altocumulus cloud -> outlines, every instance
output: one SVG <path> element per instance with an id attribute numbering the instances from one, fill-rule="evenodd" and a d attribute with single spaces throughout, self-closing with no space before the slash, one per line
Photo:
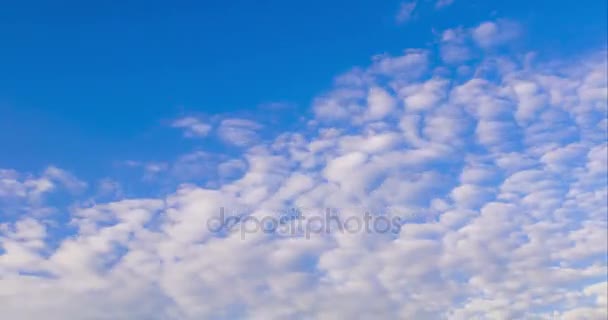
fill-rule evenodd
<path id="1" fill-rule="evenodd" d="M 72 203 L 66 222 L 55 219 L 57 211 L 45 203 L 45 195 L 63 188 L 72 194 L 88 185 L 55 166 L 36 176 L 9 170 L 0 170 L 0 204 L 17 218 L 0 226 L 0 313 L 7 319 L 199 319 L 211 318 L 303 319 L 418 319 L 525 318 L 606 319 L 607 234 L 606 51 L 592 52 L 562 61 L 536 61 L 529 55 L 502 55 L 492 48 L 505 45 L 514 38 L 514 23 L 490 20 L 477 26 L 444 31 L 435 48 L 407 50 L 400 56 L 376 56 L 370 66 L 336 77 L 335 85 L 314 99 L 311 114 L 302 131 L 284 132 L 269 140 L 260 140 L 256 132 L 264 126 L 246 119 L 224 119 L 217 133 L 226 142 L 242 147 L 243 152 L 230 158 L 218 157 L 214 187 L 185 184 L 161 197 Z M 405 219 L 399 234 L 333 233 L 309 237 L 278 237 L 262 232 L 242 238 L 237 234 L 218 235 L 207 230 L 206 221 L 216 216 L 219 208 L 250 208 L 245 214 L 259 217 L 286 207 L 349 208 L 358 206 L 390 209 Z M 184 130 L 185 137 L 205 137 L 213 128 L 196 118 L 183 117 L 171 124 Z M 69 223 L 70 232 L 56 233 L 57 223 Z"/>

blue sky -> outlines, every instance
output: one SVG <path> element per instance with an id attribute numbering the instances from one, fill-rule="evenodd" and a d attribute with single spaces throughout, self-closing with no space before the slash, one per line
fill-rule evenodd
<path id="1" fill-rule="evenodd" d="M 608 66 L 607 3 L 603 1 L 517 1 L 416 0 L 406 1 L 98 1 L 24 1 L 5 2 L 0 14 L 0 315 L 17 319 L 453 319 L 606 319 L 608 296 Z M 311 221 L 322 222 L 329 207 L 339 222 L 390 221 L 390 233 L 369 230 L 318 232 Z M 304 222 L 304 230 L 261 230 L 262 221 L 284 221 L 286 211 L 290 220 Z M 240 216 L 235 229 L 216 232 L 208 227 L 223 211 Z"/>
<path id="2" fill-rule="evenodd" d="M 2 112 L 0 142 L 8 157 L 2 157 L 2 165 L 27 171 L 38 171 L 50 161 L 92 178 L 99 172 L 110 173 L 114 162 L 134 158 L 168 160 L 173 154 L 185 151 L 193 145 L 180 143 L 174 133 L 160 128 L 162 123 L 181 113 L 211 113 L 254 112 L 262 105 L 279 102 L 296 106 L 298 114 L 307 112 L 313 97 L 330 85 L 334 76 L 356 66 L 366 65 L 374 54 L 386 53 L 397 54 L 407 47 L 423 47 L 436 40 L 435 32 L 457 25 L 471 25 L 489 18 L 515 19 L 527 27 L 517 44 L 547 56 L 577 55 L 583 50 L 605 46 L 606 30 L 606 4 L 602 1 L 584 1 L 585 5 L 569 1 L 458 1 L 448 7 L 436 11 L 431 1 L 420 1 L 410 21 L 396 24 L 395 14 L 401 3 L 393 1 L 317 1 L 298 2 L 272 1 L 180 1 L 171 5 L 156 1 L 111 1 L 97 2 L 13 1 L 2 9 L 0 37 L 3 43 L 0 64 L 0 108 Z M 293 122 L 291 113 L 280 122 L 286 126 Z"/>

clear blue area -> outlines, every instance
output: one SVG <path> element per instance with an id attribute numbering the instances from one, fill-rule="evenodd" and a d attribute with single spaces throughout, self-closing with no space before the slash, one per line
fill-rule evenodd
<path id="1" fill-rule="evenodd" d="M 296 105 L 296 114 L 307 112 L 311 98 L 329 86 L 333 77 L 355 65 L 367 65 L 371 55 L 385 52 L 396 54 L 409 47 L 424 47 L 437 38 L 436 32 L 461 25 L 471 27 L 486 19 L 507 18 L 523 22 L 526 31 L 520 45 L 543 54 L 574 54 L 606 46 L 606 1 L 458 1 L 446 8 L 436 11 L 430 1 L 420 1 L 414 19 L 403 25 L 394 22 L 399 1 L 356 0 L 342 1 L 118 1 L 3 1 L 0 11 L 0 166 L 36 173 L 52 162 L 84 178 L 100 178 L 112 170 L 115 163 L 129 159 L 169 159 L 196 146 L 201 149 L 218 147 L 205 142 L 179 139 L 180 132 L 162 125 L 180 114 L 196 113 L 209 114 L 243 112 L 260 109 L 258 105 L 280 101 Z M 286 127 L 294 120 L 291 111 L 282 122 Z"/>

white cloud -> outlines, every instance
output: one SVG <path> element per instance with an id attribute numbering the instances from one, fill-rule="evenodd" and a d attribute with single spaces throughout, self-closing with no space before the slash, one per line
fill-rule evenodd
<path id="1" fill-rule="evenodd" d="M 405 2 L 401 2 L 399 10 L 396 16 L 396 21 L 399 23 L 403 23 L 407 22 L 413 18 L 413 14 L 415 10 L 417 5 L 417 1 L 413 0 L 415 1 Z"/>
<path id="2" fill-rule="evenodd" d="M 56 212 L 56 207 L 46 205 L 46 198 L 56 195 L 67 195 L 76 196 L 81 194 L 86 191 L 88 184 L 80 180 L 69 172 L 60 168 L 53 166 L 48 166 L 42 173 L 38 175 L 27 173 L 23 173 L 8 169 L 0 169 L 0 208 L 6 216 L 17 216 L 23 213 L 38 216 L 45 216 Z"/>
<path id="3" fill-rule="evenodd" d="M 260 124 L 250 120 L 235 118 L 223 119 L 218 130 L 218 134 L 221 139 L 226 142 L 236 146 L 245 147 L 250 145 L 258 141 L 259 137 L 257 132 L 264 127 Z"/>
<path id="4" fill-rule="evenodd" d="M 452 64 L 461 63 L 471 59 L 473 55 L 473 50 L 469 43 L 469 30 L 465 30 L 464 28 L 455 28 L 453 29 L 448 29 L 443 32 L 441 36 L 440 54 L 444 62 Z"/>
<path id="5" fill-rule="evenodd" d="M 369 71 L 375 74 L 382 74 L 390 76 L 396 76 L 399 78 L 403 78 L 410 79 L 419 77 L 428 67 L 428 51 L 417 49 L 407 49 L 404 54 L 400 56 L 381 55 L 373 57 L 374 62 Z"/>
<path id="6" fill-rule="evenodd" d="M 456 188 L 451 191 L 451 196 L 455 202 L 457 206 L 465 208 L 476 208 L 485 203 L 491 198 L 492 191 L 486 188 L 481 187 L 474 185 L 468 184 L 464 184 Z"/>
<path id="7" fill-rule="evenodd" d="M 404 105 L 407 110 L 417 111 L 424 110 L 437 106 L 440 101 L 446 96 L 446 87 L 448 84 L 447 80 L 435 78 L 422 83 L 409 85 L 404 87 L 399 90 L 399 95 L 404 98 Z"/>
<path id="8" fill-rule="evenodd" d="M 371 88 L 368 95 L 367 100 L 368 103 L 367 118 L 371 120 L 379 120 L 384 118 L 392 112 L 396 106 L 396 102 L 394 98 L 387 92 L 381 88 Z"/>
<path id="9" fill-rule="evenodd" d="M 505 44 L 515 39 L 521 35 L 521 27 L 515 22 L 507 20 L 498 20 L 496 21 L 490 21 L 484 22 L 472 30 L 472 37 L 480 47 L 487 49 Z"/>
<path id="10" fill-rule="evenodd" d="M 210 132 L 213 127 L 209 124 L 205 123 L 198 118 L 191 116 L 184 117 L 174 120 L 171 124 L 172 127 L 182 129 L 185 137 L 192 138 L 198 138 L 207 136 Z"/>
<path id="11" fill-rule="evenodd" d="M 66 188 L 70 191 L 77 193 L 83 191 L 87 187 L 87 183 L 80 180 L 70 173 L 66 171 L 59 168 L 52 166 L 50 166 L 44 171 L 43 176 L 51 180 L 51 181 L 55 181 L 60 183 Z"/>

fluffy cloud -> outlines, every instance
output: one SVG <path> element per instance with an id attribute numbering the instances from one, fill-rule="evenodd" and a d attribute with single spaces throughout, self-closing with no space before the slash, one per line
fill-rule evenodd
<path id="1" fill-rule="evenodd" d="M 481 48 L 489 48 L 502 45 L 514 39 L 520 35 L 520 27 L 517 23 L 507 20 L 499 20 L 497 21 L 491 21 L 485 22 L 473 29 L 472 34 L 473 38 Z"/>
<path id="2" fill-rule="evenodd" d="M 511 20 L 503 19 L 494 21 L 485 21 L 474 27 L 469 28 L 459 27 L 442 31 L 439 41 L 440 45 L 440 56 L 445 63 L 452 65 L 460 65 L 460 71 L 462 72 L 468 69 L 468 65 L 461 65 L 465 62 L 483 57 L 486 51 L 491 51 L 499 49 L 517 41 L 523 34 L 521 25 Z M 534 100 L 533 96 L 535 88 L 533 83 L 527 87 L 522 83 L 518 89 L 522 95 L 528 95 L 528 100 Z M 480 65 L 477 69 L 478 73 L 483 70 Z M 533 104 L 538 102 L 529 101 Z M 485 62 L 491 62 L 490 59 Z"/>
<path id="3" fill-rule="evenodd" d="M 371 88 L 367 98 L 369 107 L 367 111 L 367 118 L 374 120 L 378 120 L 382 119 L 388 115 L 392 113 L 396 105 L 395 99 L 388 93 L 384 90 L 380 88 Z"/>
<path id="4" fill-rule="evenodd" d="M 283 132 L 265 143 L 259 139 L 260 123 L 240 118 L 225 118 L 219 124 L 218 135 L 227 143 L 246 148 L 234 157 L 197 151 L 181 156 L 162 168 L 184 183 L 158 197 L 140 197 L 106 202 L 76 201 L 67 207 L 67 221 L 48 219 L 24 207 L 0 227 L 0 312 L 9 319 L 87 319 L 316 318 L 496 319 L 523 318 L 605 319 L 606 315 L 607 229 L 606 54 L 602 51 L 576 59 L 546 63 L 522 60 L 522 55 L 506 56 L 490 51 L 473 63 L 439 51 L 446 65 L 433 65 L 432 50 L 415 49 L 398 56 L 376 56 L 368 68 L 354 70 L 336 79 L 335 85 L 314 100 L 307 128 L 297 132 Z M 335 208 L 340 218 L 362 217 L 364 209 L 384 211 L 403 220 L 400 231 L 392 234 L 370 232 L 279 235 L 275 233 L 212 233 L 206 222 L 220 214 L 220 207 L 247 217 L 278 217 L 278 211 L 287 208 Z M 0 199 L 4 211 L 18 200 L 44 207 L 44 195 L 58 186 L 77 191 L 86 185 L 63 170 L 51 167 L 38 177 L 9 170 L 0 170 Z M 513 38 L 502 21 L 445 34 L 438 46 L 465 36 L 485 50 Z M 474 71 L 465 76 L 458 70 L 465 65 Z M 465 40 L 457 45 L 474 46 Z"/>

